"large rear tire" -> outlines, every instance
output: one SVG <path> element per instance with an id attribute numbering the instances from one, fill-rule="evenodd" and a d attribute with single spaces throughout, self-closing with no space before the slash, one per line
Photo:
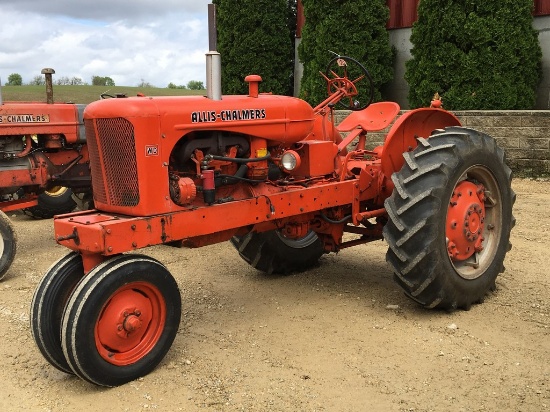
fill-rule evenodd
<path id="1" fill-rule="evenodd" d="M 73 373 L 64 356 L 61 343 L 61 322 L 64 310 L 71 294 L 77 284 L 84 275 L 82 257 L 75 252 L 71 252 L 54 263 L 45 274 L 37 286 L 32 300 L 30 314 L 32 336 L 45 359 L 56 368 L 67 373 Z"/>
<path id="2" fill-rule="evenodd" d="M 240 256 L 248 263 L 256 269 L 269 274 L 288 274 L 294 272 L 301 272 L 316 266 L 320 258 L 324 252 L 322 244 L 316 233 L 312 231 L 302 238 L 298 239 L 292 239 L 284 237 L 280 232 L 276 230 L 261 233 L 251 232 L 244 236 L 234 236 L 230 241 L 238 251 Z"/>
<path id="3" fill-rule="evenodd" d="M 58 186 L 46 191 L 45 191 L 38 196 L 38 205 L 24 209 L 24 213 L 38 219 L 46 219 L 51 218 L 55 215 L 68 213 L 74 210 L 76 206 L 76 202 L 73 198 L 73 193 L 71 189 L 62 186 Z"/>
<path id="4" fill-rule="evenodd" d="M 145 375 L 154 369 L 166 355 L 177 333 L 181 315 L 181 298 L 177 283 L 164 266 L 154 259 L 140 255 L 121 255 L 101 263 L 81 279 L 71 296 L 64 312 L 61 329 L 61 342 L 65 358 L 76 375 L 89 382 L 103 386 L 118 386 Z"/>
<path id="5" fill-rule="evenodd" d="M 0 211 L 0 280 L 3 278 L 13 262 L 16 252 L 17 239 L 15 230 L 11 221 L 3 211 Z"/>
<path id="6" fill-rule="evenodd" d="M 504 270 L 503 260 L 511 246 L 509 242 L 510 232 L 515 223 L 512 211 L 515 195 L 511 187 L 511 170 L 506 166 L 503 150 L 498 147 L 494 139 L 484 134 L 470 129 L 452 127 L 435 133 L 428 139 L 419 138 L 419 144 L 415 150 L 404 154 L 406 162 L 400 171 L 391 176 L 396 188 L 384 204 L 390 219 L 384 230 L 384 236 L 389 245 L 386 259 L 393 267 L 396 281 L 409 297 L 428 308 L 454 309 L 459 308 L 468 310 L 472 304 L 481 302 L 489 290 L 494 290 L 496 277 Z"/>

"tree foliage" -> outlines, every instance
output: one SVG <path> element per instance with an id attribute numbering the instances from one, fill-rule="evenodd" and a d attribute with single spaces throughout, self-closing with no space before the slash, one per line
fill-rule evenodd
<path id="1" fill-rule="evenodd" d="M 8 81 L 7 85 L 14 86 L 21 86 L 23 82 L 22 80 L 22 76 L 20 74 L 16 73 L 13 73 L 8 76 Z"/>
<path id="2" fill-rule="evenodd" d="M 384 0 L 303 0 L 305 19 L 305 24 L 302 31 L 302 38 L 299 48 L 299 57 L 304 66 L 304 70 L 301 85 L 300 96 L 312 104 L 316 104 L 327 98 L 327 86 L 318 71 L 324 72 L 328 62 L 335 56 L 331 52 L 351 57 L 362 63 L 369 72 L 375 84 L 375 101 L 381 98 L 380 87 L 392 79 L 393 75 L 393 54 L 386 28 L 386 23 L 389 17 L 389 10 Z"/>
<path id="3" fill-rule="evenodd" d="M 263 80 L 259 91 L 280 94 L 292 94 L 293 55 L 294 50 L 289 29 L 289 6 L 294 1 L 284 0 L 242 0 L 237 4 L 232 0 L 213 0 L 217 7 L 218 49 L 221 55 L 222 65 L 222 89 L 225 94 L 246 94 L 249 88 L 243 79 L 250 74 L 259 74 Z"/>
<path id="4" fill-rule="evenodd" d="M 144 88 L 153 88 L 154 86 L 149 82 L 142 78 L 141 79 L 139 83 L 138 83 L 137 87 Z"/>
<path id="5" fill-rule="evenodd" d="M 172 89 L 185 89 L 188 88 L 184 85 L 178 85 L 174 84 L 176 83 L 170 82 L 167 87 L 167 88 Z"/>
<path id="6" fill-rule="evenodd" d="M 409 102 L 412 107 L 427 106 L 436 91 L 441 95 L 446 108 L 455 110 L 478 109 L 528 109 L 534 107 L 536 96 L 536 88 L 541 76 L 541 51 L 536 31 L 532 27 L 532 0 L 421 0 L 418 11 L 419 17 L 412 30 L 412 58 L 407 64 L 406 79 L 410 85 Z"/>
<path id="7" fill-rule="evenodd" d="M 205 89 L 204 85 L 202 81 L 192 80 L 188 82 L 186 88 L 190 90 L 203 90 Z"/>
<path id="8" fill-rule="evenodd" d="M 82 79 L 78 77 L 74 76 L 75 77 L 70 78 L 67 76 L 63 76 L 58 79 L 55 82 L 56 85 L 84 85 L 84 83 Z"/>
<path id="9" fill-rule="evenodd" d="M 111 87 L 115 86 L 115 83 L 112 78 L 108 77 L 96 76 L 92 76 L 92 85 L 99 86 L 107 86 Z"/>
<path id="10" fill-rule="evenodd" d="M 44 76 L 40 75 L 37 75 L 33 77 L 33 78 L 29 83 L 29 85 L 34 85 L 38 86 L 45 85 L 45 80 Z"/>

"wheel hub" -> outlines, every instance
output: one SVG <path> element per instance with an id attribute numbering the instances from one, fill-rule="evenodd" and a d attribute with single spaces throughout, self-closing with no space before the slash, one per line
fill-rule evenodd
<path id="1" fill-rule="evenodd" d="M 483 234 L 485 226 L 485 208 L 484 204 L 485 198 L 485 189 L 483 185 L 477 185 L 471 182 L 463 181 L 456 186 L 451 197 L 447 214 L 446 233 L 448 254 L 451 259 L 459 261 L 469 259 L 475 252 L 480 252 L 483 248 L 482 244 L 484 239 Z"/>
<path id="2" fill-rule="evenodd" d="M 139 317 L 139 311 L 136 311 L 124 317 L 124 319 L 118 327 L 119 332 L 118 335 L 124 338 L 127 338 L 129 334 L 133 332 L 138 330 L 143 325 Z"/>
<path id="3" fill-rule="evenodd" d="M 102 347 L 114 353 L 123 353 L 131 350 L 141 342 L 153 315 L 151 302 L 142 294 L 133 290 L 125 290 L 112 297 L 112 298 L 105 308 L 101 317 L 97 325 L 98 338 Z"/>

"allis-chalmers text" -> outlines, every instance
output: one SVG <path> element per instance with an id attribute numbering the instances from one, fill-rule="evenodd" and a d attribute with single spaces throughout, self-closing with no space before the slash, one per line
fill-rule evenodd
<path id="1" fill-rule="evenodd" d="M 236 121 L 259 120 L 266 118 L 266 109 L 242 109 L 240 110 L 223 110 L 219 112 L 215 111 L 199 111 L 191 113 L 191 123 L 215 122 L 219 120 L 224 121 Z"/>
<path id="2" fill-rule="evenodd" d="M 0 115 L 0 123 L 46 123 L 50 121 L 49 115 L 45 114 L 11 114 L 9 115 Z"/>

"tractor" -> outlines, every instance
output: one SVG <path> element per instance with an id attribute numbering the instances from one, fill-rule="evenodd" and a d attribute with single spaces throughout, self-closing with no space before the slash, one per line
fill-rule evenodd
<path id="1" fill-rule="evenodd" d="M 46 68 L 41 71 L 45 75 L 46 91 L 46 103 L 40 102 L 3 101 L 0 94 L 0 280 L 4 276 L 12 263 L 16 253 L 16 234 L 12 224 L 6 213 L 17 210 L 22 210 L 27 214 L 36 218 L 50 218 L 55 215 L 73 211 L 78 203 L 85 204 L 91 197 L 91 186 L 87 146 L 86 148 L 83 115 L 85 104 L 54 103 L 52 80 L 53 69 Z"/>
<path id="2" fill-rule="evenodd" d="M 30 312 L 32 335 L 42 355 L 56 368 L 100 386 L 118 386 L 151 372 L 162 360 L 174 340 L 180 322 L 181 300 L 177 282 L 162 263 L 136 250 L 150 246 L 197 247 L 230 241 L 244 262 L 269 275 L 305 271 L 318 265 L 323 255 L 383 238 L 388 243 L 387 260 L 406 295 L 426 308 L 468 309 L 492 291 L 503 266 L 513 222 L 512 208 L 515 198 L 504 154 L 491 136 L 465 127 L 436 100 L 429 107 L 408 111 L 399 116 L 400 107 L 394 102 L 372 102 L 373 84 L 367 69 L 352 57 L 335 56 L 321 75 L 327 83 L 328 98 L 314 108 L 302 99 L 259 92 L 261 76 L 247 75 L 248 95 L 221 95 L 221 58 L 214 48 L 207 55 L 207 96 L 109 98 L 88 104 L 83 115 L 90 158 L 95 209 L 54 217 L 55 240 L 72 251 L 51 266 L 35 289 Z M 382 145 L 369 148 L 369 133 L 390 128 Z M 350 115 L 337 125 L 335 109 L 349 109 Z"/>

